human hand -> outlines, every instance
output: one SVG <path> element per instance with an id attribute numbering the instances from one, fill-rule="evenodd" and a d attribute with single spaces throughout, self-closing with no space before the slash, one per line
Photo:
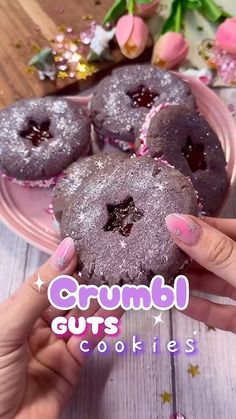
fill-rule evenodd
<path id="1" fill-rule="evenodd" d="M 217 219 L 206 217 L 202 220 L 189 215 L 171 214 L 166 219 L 167 227 L 171 233 L 173 239 L 178 246 L 194 260 L 187 268 L 185 273 L 189 280 L 190 288 L 211 294 L 230 298 L 236 301 L 236 220 L 222 219 Z M 189 304 L 187 308 L 183 313 L 195 319 L 217 328 L 230 331 L 236 333 L 236 307 L 232 305 L 218 304 L 196 296 L 190 296 Z"/>
<path id="2" fill-rule="evenodd" d="M 72 239 L 68 238 L 61 243 L 52 257 L 31 277 L 23 284 L 19 290 L 0 306 L 0 419 L 33 419 L 44 418 L 51 419 L 58 418 L 65 404 L 70 397 L 79 377 L 79 371 L 84 362 L 85 357 L 79 349 L 80 341 L 85 338 L 73 336 L 62 339 L 55 336 L 51 330 L 50 324 L 54 317 L 61 315 L 90 317 L 94 315 L 106 318 L 112 313 L 100 308 L 95 300 L 87 310 L 82 312 L 78 309 L 74 309 L 67 313 L 58 310 L 49 305 L 47 297 L 47 286 L 53 278 L 60 274 L 72 275 L 75 270 L 77 261 L 74 246 Z M 94 348 L 104 335 L 97 337 L 89 334 L 85 337 L 88 338 Z M 39 276 L 45 283 L 39 291 L 35 283 Z M 112 312 L 117 317 L 121 317 L 122 313 L 121 308 Z"/>

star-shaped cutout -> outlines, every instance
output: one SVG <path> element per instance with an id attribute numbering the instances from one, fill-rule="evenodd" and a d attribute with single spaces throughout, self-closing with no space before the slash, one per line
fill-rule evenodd
<path id="1" fill-rule="evenodd" d="M 126 237 L 129 236 L 134 223 L 142 218 L 144 214 L 141 210 L 137 209 L 134 202 L 132 197 L 129 196 L 120 203 L 116 204 L 108 204 L 107 207 L 108 216 L 108 220 L 103 229 L 106 231 L 118 231 L 122 235 Z"/>
<path id="2" fill-rule="evenodd" d="M 153 317 L 155 321 L 154 326 L 160 323 L 164 323 L 164 322 L 161 317 L 162 316 L 162 312 L 157 316 L 153 316 Z"/>
<path id="3" fill-rule="evenodd" d="M 134 91 L 127 92 L 127 95 L 130 97 L 132 106 L 134 108 L 143 107 L 150 108 L 153 106 L 155 99 L 158 95 L 157 93 L 148 88 L 141 84 Z"/>
<path id="4" fill-rule="evenodd" d="M 164 391 L 160 396 L 161 396 L 162 402 L 163 403 L 171 403 L 172 399 L 172 394 L 167 392 L 168 391 Z"/>
<path id="5" fill-rule="evenodd" d="M 45 119 L 45 120 L 41 122 L 37 122 L 33 119 L 29 119 L 28 123 L 28 127 L 27 127 L 20 132 L 20 136 L 29 140 L 30 140 L 35 147 L 39 146 L 41 143 L 53 137 L 49 129 L 50 127 L 50 123 L 51 123 L 49 119 Z"/>
<path id="6" fill-rule="evenodd" d="M 193 378 L 198 375 L 200 374 L 199 367 L 199 365 L 192 365 L 190 362 L 187 372 L 192 375 Z"/>
<path id="7" fill-rule="evenodd" d="M 38 274 L 37 282 L 36 280 L 34 283 L 37 287 L 40 293 L 40 290 L 42 286 L 42 285 L 46 283 L 45 281 L 41 280 L 39 273 Z"/>

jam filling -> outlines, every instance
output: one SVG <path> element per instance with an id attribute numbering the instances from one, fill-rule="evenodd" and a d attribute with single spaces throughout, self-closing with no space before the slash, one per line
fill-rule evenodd
<path id="1" fill-rule="evenodd" d="M 46 119 L 40 123 L 38 123 L 32 119 L 31 118 L 28 122 L 28 127 L 20 132 L 21 137 L 25 138 L 31 141 L 34 147 L 35 146 L 36 147 L 46 140 L 47 140 L 54 137 L 53 136 L 49 130 L 50 126 L 50 120 Z"/>
<path id="2" fill-rule="evenodd" d="M 134 91 L 127 92 L 127 95 L 131 98 L 132 102 L 132 107 L 136 108 L 143 107 L 150 108 L 153 106 L 155 98 L 159 95 L 155 92 L 151 90 L 143 85 L 141 85 Z"/>
<path id="3" fill-rule="evenodd" d="M 130 233 L 133 225 L 136 221 L 140 220 L 143 216 L 143 212 L 137 209 L 135 205 L 132 197 L 128 196 L 124 201 L 118 204 L 108 204 L 107 206 L 108 216 L 108 220 L 106 224 L 103 228 L 106 231 L 118 231 L 122 235 L 127 237 Z"/>
<path id="4" fill-rule="evenodd" d="M 181 152 L 187 161 L 192 172 L 196 172 L 198 170 L 206 170 L 207 166 L 205 158 L 204 145 L 202 144 L 194 144 L 190 136 L 188 136 L 186 142 L 185 146 L 182 148 Z"/>

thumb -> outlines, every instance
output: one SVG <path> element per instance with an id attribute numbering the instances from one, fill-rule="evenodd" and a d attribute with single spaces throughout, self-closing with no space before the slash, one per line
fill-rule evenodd
<path id="1" fill-rule="evenodd" d="M 47 289 L 50 281 L 58 275 L 65 274 L 73 274 L 75 270 L 77 262 L 74 243 L 72 239 L 68 237 L 62 241 L 48 261 L 40 267 L 38 271 L 29 278 L 26 281 L 5 303 L 1 305 L 0 312 L 0 322 L 1 338 L 3 337 L 2 332 L 7 334 L 8 340 L 13 338 L 17 340 L 23 340 L 27 337 L 36 321 L 50 304 L 47 297 Z"/>
<path id="2" fill-rule="evenodd" d="M 171 234 L 174 241 L 181 249 L 202 266 L 209 271 L 222 278 L 234 286 L 236 286 L 236 244 L 232 239 L 200 219 L 189 215 L 175 214 L 171 214 L 166 217 L 166 225 Z"/>

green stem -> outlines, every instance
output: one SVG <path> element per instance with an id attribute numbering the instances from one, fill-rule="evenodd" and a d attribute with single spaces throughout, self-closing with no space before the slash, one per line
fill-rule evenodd
<path id="1" fill-rule="evenodd" d="M 181 0 L 179 0 L 177 7 L 176 13 L 175 26 L 174 30 L 175 32 L 179 32 L 181 31 L 182 15 L 182 7 Z"/>
<path id="2" fill-rule="evenodd" d="M 128 10 L 129 14 L 132 14 L 132 16 L 134 12 L 134 8 L 135 0 L 128 0 Z"/>

